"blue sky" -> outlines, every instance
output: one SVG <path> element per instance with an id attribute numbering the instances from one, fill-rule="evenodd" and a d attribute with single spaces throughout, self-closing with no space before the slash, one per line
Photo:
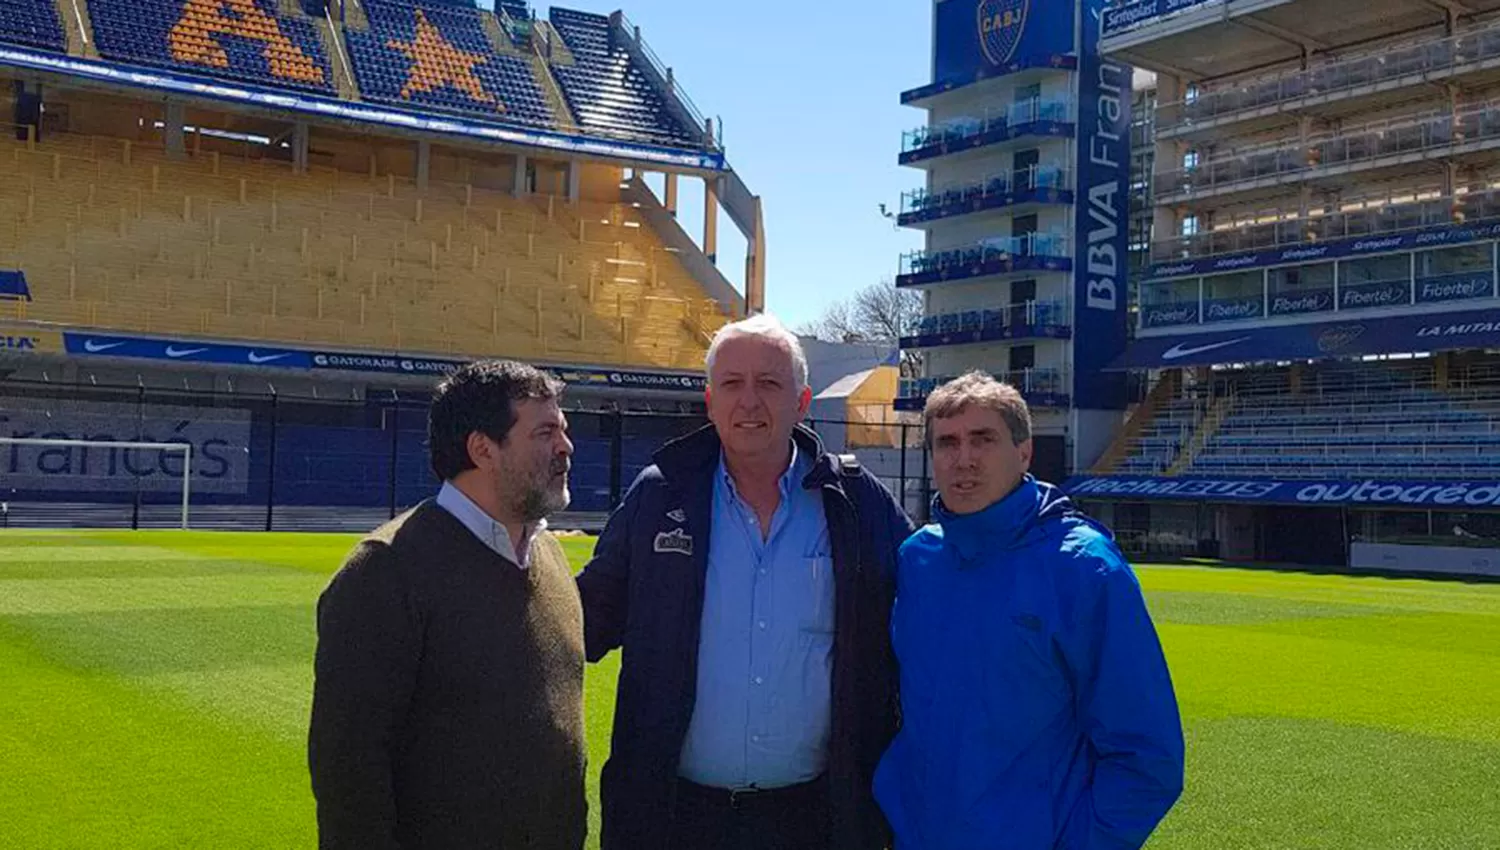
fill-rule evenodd
<path id="1" fill-rule="evenodd" d="M 899 105 L 899 92 L 930 82 L 930 2 L 882 2 L 761 0 L 755 3 L 630 0 L 623 6 L 579 0 L 558 5 L 606 14 L 621 7 L 706 116 L 722 116 L 727 158 L 752 191 L 762 197 L 767 233 L 767 297 L 769 309 L 793 327 L 818 316 L 826 305 L 896 272 L 898 254 L 921 246 L 916 231 L 897 231 L 877 210 L 882 202 L 895 211 L 901 191 L 921 185 L 922 172 L 896 165 L 902 131 L 923 123 L 925 112 Z M 742 286 L 744 246 L 728 217 L 720 217 L 720 267 L 737 286 Z M 683 181 L 680 217 L 695 237 L 701 233 L 701 183 Z"/>

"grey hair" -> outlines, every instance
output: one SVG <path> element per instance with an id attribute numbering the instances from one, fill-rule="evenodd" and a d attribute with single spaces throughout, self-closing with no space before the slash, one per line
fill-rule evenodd
<path id="1" fill-rule="evenodd" d="M 944 419 L 959 415 L 970 405 L 998 412 L 1008 428 L 1013 444 L 1018 446 L 1032 437 L 1032 421 L 1029 408 L 1021 393 L 1012 385 L 1000 381 L 987 373 L 975 370 L 947 382 L 931 393 L 926 400 L 924 411 L 924 428 L 930 446 L 932 423 L 934 419 Z"/>
<path id="2" fill-rule="evenodd" d="M 785 346 L 791 356 L 795 380 L 799 391 L 809 385 L 809 368 L 807 358 L 800 339 L 772 315 L 761 313 L 736 322 L 726 324 L 717 331 L 711 343 L 706 356 L 705 372 L 711 383 L 714 362 L 719 348 L 727 340 L 740 337 L 756 337 Z"/>

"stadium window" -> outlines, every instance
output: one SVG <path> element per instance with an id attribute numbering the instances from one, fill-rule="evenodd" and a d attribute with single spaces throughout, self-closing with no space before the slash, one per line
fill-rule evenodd
<path id="1" fill-rule="evenodd" d="M 1038 217 L 1034 214 L 1027 215 L 1020 215 L 1013 217 L 1011 224 L 1011 233 L 1013 237 L 1026 237 L 1038 231 Z"/>
<path id="2" fill-rule="evenodd" d="M 1037 282 L 1033 279 L 1021 279 L 1010 282 L 1010 305 L 1020 305 L 1037 299 Z"/>
<path id="3" fill-rule="evenodd" d="M 1191 214 L 1184 217 L 1180 223 L 1180 235 L 1185 237 L 1196 236 L 1199 232 L 1199 220 L 1197 216 Z"/>
<path id="4" fill-rule="evenodd" d="M 1200 160 L 1200 156 L 1198 150 L 1189 150 L 1183 154 L 1183 163 L 1182 168 L 1185 170 L 1190 170 L 1198 167 Z"/>

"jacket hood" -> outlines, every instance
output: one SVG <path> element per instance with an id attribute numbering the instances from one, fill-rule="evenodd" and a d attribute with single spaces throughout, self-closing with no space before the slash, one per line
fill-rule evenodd
<path id="1" fill-rule="evenodd" d="M 944 539 L 955 547 L 965 561 L 972 561 L 997 548 L 1009 550 L 1030 546 L 1051 535 L 1059 533 L 1072 522 L 1087 522 L 1108 534 L 1107 530 L 1088 519 L 1057 486 L 1037 481 L 1029 473 L 1011 493 L 991 506 L 975 513 L 962 515 L 951 512 L 942 504 L 940 496 L 934 499 L 933 518 L 942 528 Z"/>

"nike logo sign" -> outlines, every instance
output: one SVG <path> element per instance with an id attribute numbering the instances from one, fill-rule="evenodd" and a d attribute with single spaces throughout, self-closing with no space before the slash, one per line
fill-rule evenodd
<path id="1" fill-rule="evenodd" d="M 262 356 L 253 351 L 248 353 L 248 359 L 251 364 L 262 364 L 278 360 L 290 356 L 288 352 L 279 354 Z"/>
<path id="2" fill-rule="evenodd" d="M 170 358 L 179 358 L 186 357 L 205 352 L 209 350 L 207 347 L 199 348 L 179 349 L 174 346 L 169 345 L 165 351 L 166 356 Z"/>
<path id="3" fill-rule="evenodd" d="M 98 353 L 122 346 L 125 342 L 101 343 L 97 343 L 92 340 L 86 340 L 84 343 L 84 350 L 89 353 Z"/>
<path id="4" fill-rule="evenodd" d="M 1235 339 L 1202 345 L 1187 347 L 1182 343 L 1177 344 L 1162 353 L 1162 359 L 1169 361 L 1237 344 L 1252 339 L 1248 335 Z"/>

